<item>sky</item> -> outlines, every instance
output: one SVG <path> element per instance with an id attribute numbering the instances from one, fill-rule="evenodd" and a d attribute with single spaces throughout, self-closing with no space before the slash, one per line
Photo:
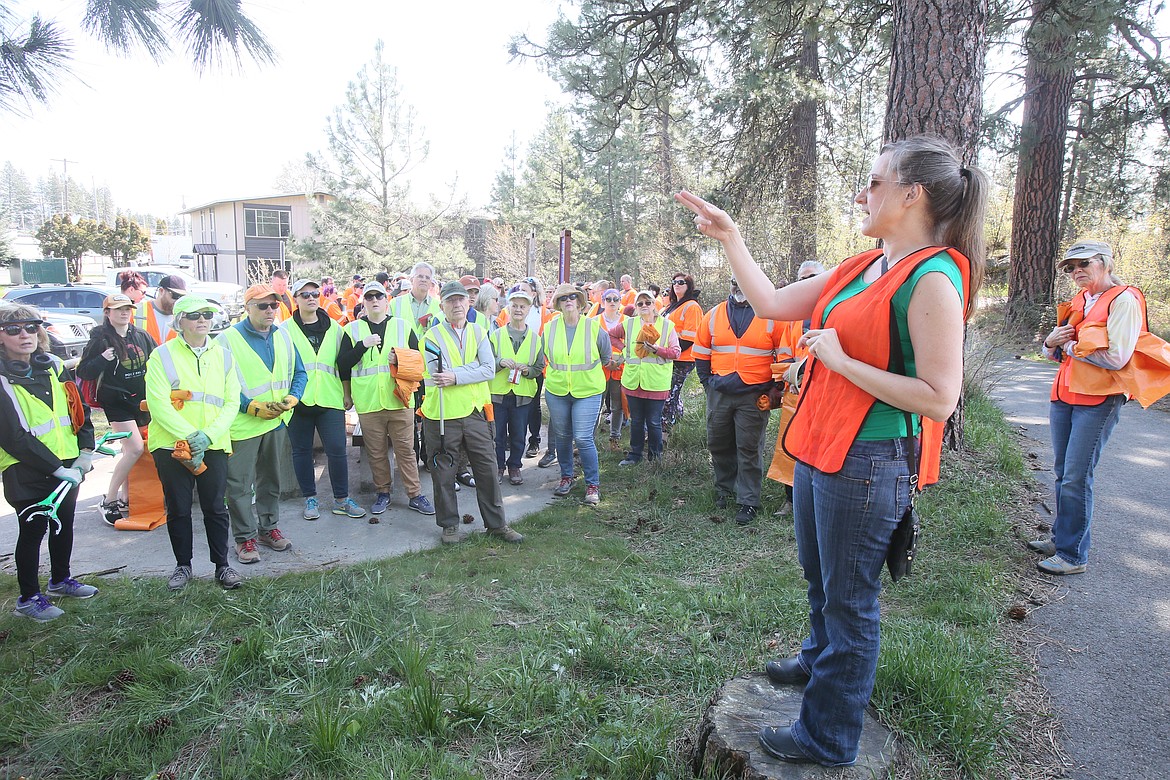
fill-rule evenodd
<path id="1" fill-rule="evenodd" d="M 160 65 L 141 53 L 124 58 L 109 53 L 79 30 L 83 0 L 16 2 L 19 15 L 38 11 L 70 28 L 75 45 L 74 78 L 63 85 L 47 106 L 32 106 L 27 117 L 0 113 L 0 161 L 9 160 L 33 180 L 68 161 L 68 174 L 85 185 L 108 186 L 119 209 L 164 215 L 212 201 L 276 194 L 274 183 L 287 162 L 303 162 L 306 153 L 326 151 L 325 121 L 344 100 L 345 87 L 374 55 L 375 42 L 385 41 L 384 60 L 398 68 L 398 80 L 430 142 L 430 158 L 413 176 L 414 195 L 447 192 L 453 180 L 472 208 L 484 208 L 513 136 L 522 151 L 544 123 L 547 103 L 562 100 L 558 87 L 532 62 L 508 62 L 507 41 L 522 32 L 539 41 L 557 14 L 556 0 L 510 0 L 505 4 L 452 0 L 438 4 L 392 0 L 244 0 L 243 7 L 268 37 L 279 58 L 276 64 L 262 68 L 246 59 L 244 65 L 197 75 L 185 51 L 175 51 Z"/>

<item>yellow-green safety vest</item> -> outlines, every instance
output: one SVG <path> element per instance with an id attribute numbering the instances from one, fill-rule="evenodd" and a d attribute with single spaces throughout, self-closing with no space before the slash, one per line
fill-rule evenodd
<path id="1" fill-rule="evenodd" d="M 294 319 L 286 320 L 279 326 L 281 330 L 286 330 L 300 356 L 307 375 L 307 384 L 299 403 L 326 408 L 343 409 L 343 390 L 337 366 L 337 359 L 343 337 L 343 328 L 321 312 L 320 316 L 328 320 L 329 326 L 324 334 L 320 348 L 316 351 Z"/>
<path id="2" fill-rule="evenodd" d="M 273 367 L 270 371 L 262 359 L 247 342 L 235 326 L 227 329 L 219 338 L 225 340 L 225 345 L 235 356 L 235 367 L 240 383 L 240 392 L 246 398 L 260 402 L 281 401 L 290 391 L 295 365 L 295 348 L 287 332 L 278 328 L 273 328 L 270 337 L 274 342 L 274 358 Z M 231 425 L 231 437 L 233 441 L 241 441 L 260 436 L 279 427 L 291 414 L 291 410 L 278 417 L 268 420 L 240 411 Z"/>
<path id="3" fill-rule="evenodd" d="M 600 327 L 596 318 L 582 317 L 577 324 L 573 344 L 567 344 L 565 323 L 562 317 L 551 321 L 545 326 L 544 349 L 547 362 L 547 371 L 544 382 L 545 391 L 560 396 L 571 396 L 575 398 L 585 398 L 600 394 L 605 390 L 606 381 L 601 359 L 596 344 Z"/>
<path id="4" fill-rule="evenodd" d="M 626 320 L 625 331 L 624 367 L 621 383 L 623 387 L 632 390 L 665 391 L 670 389 L 673 370 L 673 361 L 651 354 L 644 358 L 639 358 L 636 353 L 636 339 L 643 325 L 640 317 L 631 317 Z M 662 316 L 658 316 L 654 324 L 661 334 L 655 345 L 661 349 L 667 346 L 670 333 L 674 330 L 673 322 Z"/>
<path id="5" fill-rule="evenodd" d="M 469 416 L 475 411 L 483 408 L 491 401 L 489 383 L 485 381 L 464 385 L 453 385 L 441 388 L 434 386 L 430 374 L 429 361 L 426 361 L 425 383 L 426 389 L 421 409 L 424 417 L 433 420 L 440 419 L 440 391 L 442 395 L 442 416 L 446 419 L 461 419 Z M 441 351 L 443 372 L 474 362 L 478 354 L 480 344 L 489 336 L 479 323 L 467 322 L 464 331 L 464 342 L 462 351 L 448 324 L 428 329 L 424 338 L 426 342 L 434 343 Z"/>
<path id="6" fill-rule="evenodd" d="M 395 383 L 389 362 L 391 348 L 409 348 L 409 324 L 401 318 L 388 318 L 382 342 L 379 347 L 367 348 L 361 359 L 351 371 L 351 395 L 355 409 L 359 414 L 387 410 L 399 410 L 407 407 L 394 393 Z M 351 338 L 356 345 L 373 332 L 366 318 L 360 318 L 347 326 Z"/>
<path id="7" fill-rule="evenodd" d="M 55 381 L 51 382 L 51 408 L 24 387 L 9 381 L 8 377 L 0 374 L 0 391 L 6 394 L 11 401 L 20 426 L 40 441 L 62 461 L 76 458 L 80 453 L 76 436 L 73 432 L 67 397 L 61 383 L 63 364 L 56 356 L 51 356 Z M 0 472 L 18 462 L 16 458 L 0 448 Z"/>
<path id="8" fill-rule="evenodd" d="M 214 433 L 214 423 L 221 415 L 225 406 L 237 407 L 239 402 L 238 392 L 230 398 L 224 397 L 228 387 L 227 378 L 235 369 L 232 353 L 214 341 L 208 341 L 208 349 L 198 357 L 182 338 L 170 339 L 153 351 L 148 361 L 148 376 L 156 365 L 160 368 L 171 390 L 189 390 L 193 397 L 183 402 L 183 409 L 174 410 L 197 430 L 202 430 L 210 436 Z M 152 415 L 148 430 L 148 448 L 152 452 L 158 449 L 173 449 L 178 437 L 162 425 L 157 415 Z M 232 453 L 231 436 L 225 435 L 213 438 L 209 449 Z M 148 379 L 147 388 L 147 406 L 153 410 L 164 404 L 171 405 L 171 397 L 153 397 Z"/>
<path id="9" fill-rule="evenodd" d="M 517 360 L 520 355 L 525 356 L 519 359 L 520 363 L 531 365 L 535 362 L 539 350 L 538 339 L 531 327 L 527 327 L 525 335 L 518 350 L 513 350 L 512 341 L 505 325 L 492 332 L 490 338 L 497 361 L 502 360 Z M 506 395 L 513 392 L 518 397 L 535 397 L 537 386 L 536 378 L 521 375 L 517 384 L 512 384 L 508 381 L 512 370 L 502 369 L 496 373 L 489 385 L 490 393 L 494 395 Z"/>
<path id="10" fill-rule="evenodd" d="M 390 316 L 403 319 L 415 334 L 421 345 L 422 335 L 426 329 L 418 323 L 418 318 L 414 316 L 414 311 L 412 303 L 413 297 L 410 291 L 399 295 L 392 299 L 389 311 Z M 438 298 L 428 295 L 427 300 L 427 313 L 433 315 L 437 318 L 441 317 L 442 313 Z"/>

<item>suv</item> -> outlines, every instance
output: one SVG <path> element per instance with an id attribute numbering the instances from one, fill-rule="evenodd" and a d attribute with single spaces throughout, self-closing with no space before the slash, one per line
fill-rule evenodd
<path id="1" fill-rule="evenodd" d="M 62 359 L 68 367 L 73 368 L 79 360 L 82 353 L 89 340 L 91 331 L 94 325 L 93 320 L 85 316 L 58 313 L 54 310 L 42 311 L 45 323 L 45 328 L 49 335 L 52 353 Z"/>
<path id="2" fill-rule="evenodd" d="M 235 317 L 243 311 L 243 298 L 244 288 L 237 284 L 218 282 L 206 282 L 196 279 L 188 270 L 175 266 L 151 265 L 128 268 L 115 268 L 107 269 L 107 283 L 116 286 L 120 284 L 119 276 L 126 271 L 134 271 L 146 279 L 151 289 L 156 288 L 158 284 L 165 276 L 172 275 L 182 278 L 186 283 L 188 292 L 198 295 L 221 306 L 230 317 Z"/>

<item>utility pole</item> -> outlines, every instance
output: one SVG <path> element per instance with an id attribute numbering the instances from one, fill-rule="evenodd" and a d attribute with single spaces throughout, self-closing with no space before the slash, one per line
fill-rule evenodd
<path id="1" fill-rule="evenodd" d="M 62 162 L 63 166 L 63 187 L 64 191 L 62 209 L 62 213 L 69 213 L 68 190 L 68 182 L 67 165 L 71 162 L 79 165 L 79 161 L 72 161 L 64 158 L 58 159 L 52 157 L 50 161 L 58 162 Z"/>

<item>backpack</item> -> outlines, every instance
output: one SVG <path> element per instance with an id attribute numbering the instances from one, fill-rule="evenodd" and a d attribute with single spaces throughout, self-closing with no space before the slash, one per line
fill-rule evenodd
<path id="1" fill-rule="evenodd" d="M 78 377 L 75 380 L 84 404 L 92 409 L 101 409 L 101 406 L 97 399 L 97 392 L 100 385 L 100 377 L 96 380 L 83 379 Z"/>

